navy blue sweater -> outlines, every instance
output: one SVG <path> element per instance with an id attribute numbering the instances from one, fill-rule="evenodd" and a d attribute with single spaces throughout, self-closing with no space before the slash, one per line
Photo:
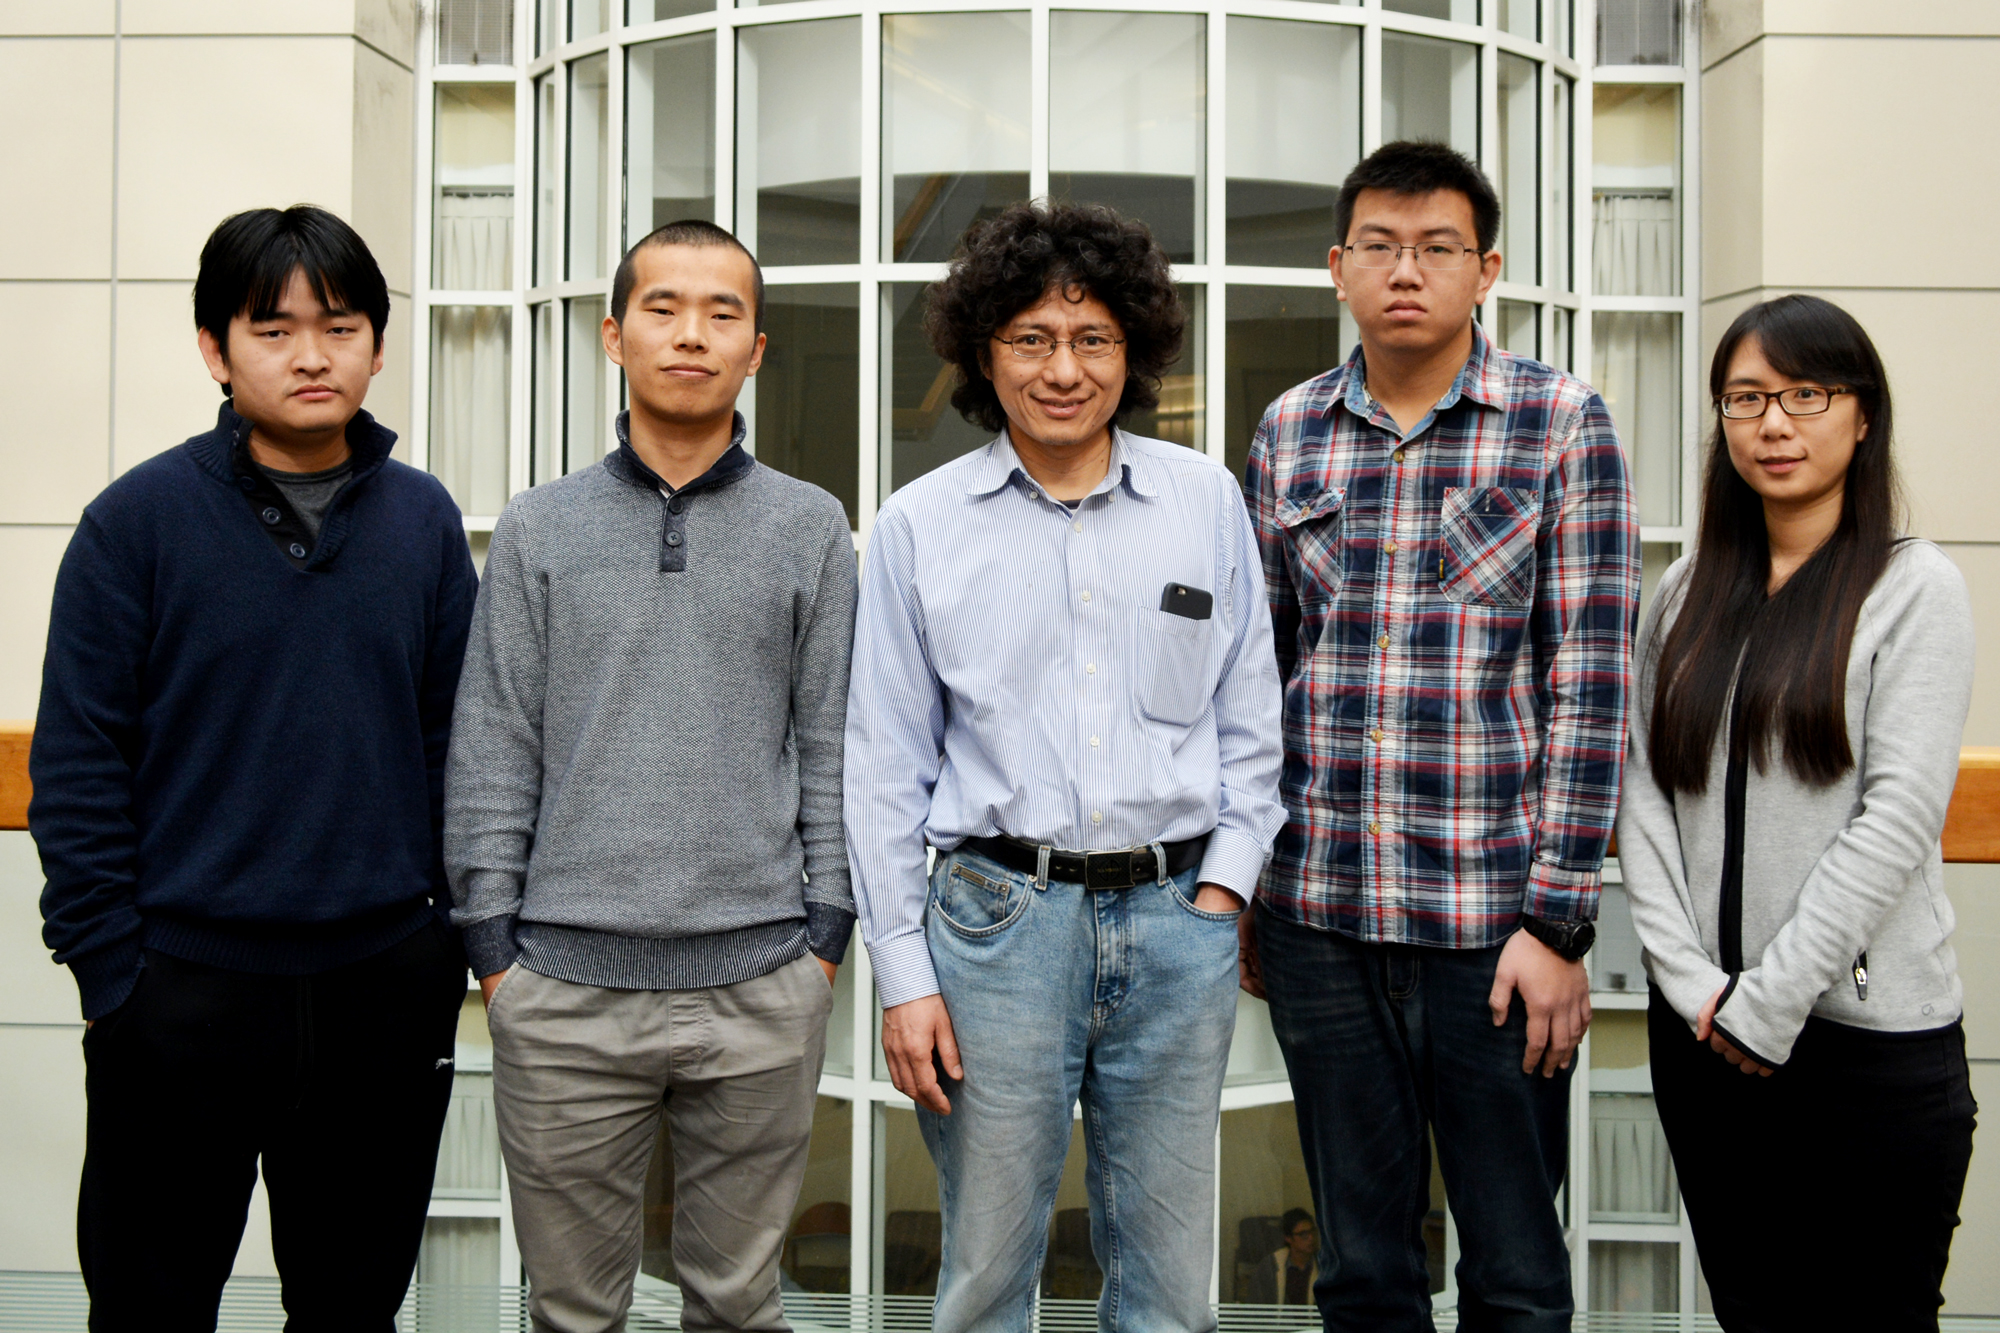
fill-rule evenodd
<path id="1" fill-rule="evenodd" d="M 370 956 L 421 928 L 448 899 L 441 863 L 442 780 L 452 707 L 477 586 L 458 510 L 436 479 L 388 458 L 395 436 L 361 412 L 347 429 L 355 472 L 327 510 L 317 542 L 303 555 L 270 539 L 271 512 L 245 450 L 249 425 L 225 404 L 217 428 L 138 466 L 103 491 L 85 511 L 59 570 L 30 765 L 34 791 L 28 819 L 44 865 L 44 941 L 75 974 L 87 1020 L 111 1012 L 131 993 L 145 947 L 210 966 L 300 976 Z"/>

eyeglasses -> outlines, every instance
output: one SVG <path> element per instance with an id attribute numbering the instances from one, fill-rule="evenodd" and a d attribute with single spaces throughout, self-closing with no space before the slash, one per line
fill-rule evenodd
<path id="1" fill-rule="evenodd" d="M 1447 270 L 1457 267 L 1467 255 L 1485 253 L 1477 248 L 1449 242 L 1430 242 L 1419 245 L 1400 245 L 1383 241 L 1371 241 L 1342 247 L 1353 256 L 1356 267 L 1367 269 L 1390 269 L 1398 266 L 1403 250 L 1415 250 L 1418 265 L 1424 269 Z"/>
<path id="2" fill-rule="evenodd" d="M 1045 359 L 1053 356 L 1058 346 L 1067 344 L 1079 359 L 1101 359 L 1109 356 L 1126 340 L 1099 333 L 1086 333 L 1075 339 L 1055 339 L 1040 333 L 1026 333 L 1011 339 L 994 335 L 995 340 L 1009 346 L 1015 356 L 1027 359 Z"/>
<path id="3" fill-rule="evenodd" d="M 1309 1224 L 1304 1224 L 1287 1234 L 1287 1238 L 1309 1238 L 1317 1235 L 1316 1228 Z"/>
<path id="4" fill-rule="evenodd" d="M 1840 387 L 1800 386 L 1773 394 L 1760 391 L 1740 391 L 1719 395 L 1715 400 L 1723 417 L 1730 419 L 1757 419 L 1765 415 L 1770 401 L 1775 398 L 1784 412 L 1793 417 L 1821 414 L 1829 410 L 1833 396 L 1850 393 L 1851 389 Z"/>

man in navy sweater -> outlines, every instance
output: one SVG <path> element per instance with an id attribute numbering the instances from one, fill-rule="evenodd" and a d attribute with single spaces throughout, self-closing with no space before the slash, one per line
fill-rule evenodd
<path id="1" fill-rule="evenodd" d="M 453 1071 L 453 1042 L 467 974 L 458 938 L 442 917 L 441 800 L 449 724 L 477 584 L 457 510 L 437 480 L 388 458 L 395 436 L 359 409 L 382 363 L 387 284 L 359 235 L 332 214 L 302 206 L 244 212 L 221 223 L 204 248 L 193 300 L 201 350 L 225 397 L 216 428 L 137 466 L 86 508 L 58 574 L 33 751 L 30 825 L 44 863 L 44 938 L 81 989 L 89 1114 L 77 1233 L 94 1329 L 213 1329 L 261 1160 L 290 1330 L 390 1330 L 415 1263 Z"/>

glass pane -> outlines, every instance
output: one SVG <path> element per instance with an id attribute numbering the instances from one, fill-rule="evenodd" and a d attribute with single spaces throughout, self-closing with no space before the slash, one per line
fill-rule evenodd
<path id="1" fill-rule="evenodd" d="M 1475 160 L 1478 153 L 1478 68 L 1477 47 L 1385 30 L 1382 37 L 1383 140 L 1428 139 L 1442 141 Z"/>
<path id="2" fill-rule="evenodd" d="M 494 1111 L 491 1072 L 460 1069 L 454 1074 L 451 1097 L 441 1137 L 432 1192 L 433 1198 L 496 1199 L 500 1197 L 500 1150 Z"/>
<path id="3" fill-rule="evenodd" d="M 545 286 L 556 282 L 560 214 L 558 208 L 556 101 L 557 89 L 552 75 L 535 80 L 536 128 L 535 177 L 536 181 L 534 270 L 531 285 Z"/>
<path id="4" fill-rule="evenodd" d="M 534 485 L 563 474 L 561 436 L 558 420 L 560 389 L 556 376 L 559 350 L 556 341 L 554 303 L 542 303 L 532 309 L 533 339 L 531 377 L 531 437 L 530 484 Z"/>
<path id="5" fill-rule="evenodd" d="M 439 65 L 504 65 L 512 62 L 514 0 L 442 0 L 437 13 L 435 60 Z"/>
<path id="6" fill-rule="evenodd" d="M 1090 1243 L 1090 1215 L 1082 1124 L 1080 1120 L 1074 1120 L 1052 1214 L 1040 1288 L 1042 1297 L 1073 1300 L 1096 1300 L 1102 1291 L 1103 1277 Z"/>
<path id="7" fill-rule="evenodd" d="M 1388 11 L 1412 14 L 1464 23 L 1475 23 L 1479 20 L 1477 0 L 1383 0 L 1383 8 Z M 1385 140 L 1394 137 L 1385 133 Z"/>
<path id="8" fill-rule="evenodd" d="M 1615 421 L 1631 465 L 1633 486 L 1641 525 L 1673 525 L 1678 523 L 1681 456 L 1680 316 L 1675 313 L 1599 312 L 1595 315 L 1592 333 L 1593 383 L 1603 397 Z"/>
<path id="9" fill-rule="evenodd" d="M 574 41 L 606 31 L 614 24 L 614 0 L 569 0 L 571 21 L 570 38 Z"/>
<path id="10" fill-rule="evenodd" d="M 1497 23 L 1503 31 L 1532 40 L 1539 37 L 1539 13 L 1541 0 L 1498 0 Z"/>
<path id="11" fill-rule="evenodd" d="M 1601 894 L 1596 941 L 1591 952 L 1590 972 L 1593 991 L 1644 994 L 1648 984 L 1643 968 L 1639 942 L 1633 925 L 1629 898 L 1622 885 L 1607 878 Z M 1644 544 L 1649 553 L 1654 544 Z"/>
<path id="12" fill-rule="evenodd" d="M 1315 1222 L 1314 1208 L 1291 1102 L 1222 1112 L 1218 1185 L 1221 1298 L 1227 1303 L 1269 1305 L 1313 1305 L 1307 1281 L 1314 1251 L 1310 1251 L 1296 1264 L 1284 1220 L 1291 1218 L 1293 1232 Z"/>
<path id="13" fill-rule="evenodd" d="M 1574 56 L 1574 0 L 1553 0 L 1555 34 L 1553 44 L 1565 56 Z"/>
<path id="14" fill-rule="evenodd" d="M 1679 1245 L 1670 1242 L 1590 1241 L 1590 1307 L 1592 1311 L 1650 1313 L 1678 1312 L 1679 1306 Z"/>
<path id="15" fill-rule="evenodd" d="M 991 216 L 1028 194 L 1030 84 L 1029 19 L 1026 13 L 887 15 L 883 20 L 885 247 L 893 261 L 941 262 L 949 259 L 955 242 L 972 221 Z"/>
<path id="16" fill-rule="evenodd" d="M 860 19 L 849 18 L 748 28 L 738 32 L 737 233 L 766 266 L 858 262 L 860 246 Z"/>
<path id="17" fill-rule="evenodd" d="M 1544 359 L 1551 365 L 1564 371 L 1574 373 L 1574 322 L 1572 312 L 1566 307 L 1557 307 L 1552 311 L 1553 331 L 1553 345 Z"/>
<path id="18" fill-rule="evenodd" d="M 1128 414 L 1121 426 L 1134 434 L 1155 438 L 1199 450 L 1205 449 L 1205 289 L 1197 285 L 1181 285 L 1178 290 L 1187 313 L 1187 325 L 1179 356 L 1162 376 L 1157 407 Z"/>
<path id="19" fill-rule="evenodd" d="M 882 1206 L 877 1215 L 874 1255 L 877 1268 L 875 1290 L 890 1295 L 935 1295 L 941 1255 L 941 1219 L 935 1166 L 922 1140 L 914 1111 L 897 1107 L 881 1107 L 878 1111 L 876 1149 Z"/>
<path id="20" fill-rule="evenodd" d="M 537 0 L 539 17 L 537 29 L 536 54 L 543 54 L 562 43 L 562 25 L 565 17 L 567 0 Z"/>
<path id="21" fill-rule="evenodd" d="M 850 1291 L 852 1144 L 853 1103 L 823 1096 L 816 1099 L 806 1171 L 779 1264 L 784 1287 L 809 1292 L 846 1292 Z"/>
<path id="22" fill-rule="evenodd" d="M 1309 267 L 1324 266 L 1332 243 L 1332 209 L 1342 180 L 1360 157 L 1360 28 L 1349 26 L 1234 17 L 1229 20 L 1227 263 Z"/>
<path id="23" fill-rule="evenodd" d="M 859 292 L 854 283 L 767 287 L 764 326 L 768 339 L 762 366 L 754 380 L 753 452 L 762 463 L 828 490 L 844 504 L 851 526 L 857 521 L 859 434 Z"/>
<path id="24" fill-rule="evenodd" d="M 605 415 L 605 387 L 608 362 L 602 347 L 601 325 L 606 315 L 606 298 L 601 296 L 579 297 L 566 302 L 568 337 L 566 389 L 565 472 L 576 471 L 611 452 L 611 429 Z"/>
<path id="25" fill-rule="evenodd" d="M 573 281 L 606 276 L 603 208 L 607 190 L 608 152 L 608 54 L 602 53 L 571 63 L 568 112 L 569 128 L 567 185 L 568 231 L 566 276 Z"/>
<path id="26" fill-rule="evenodd" d="M 1539 333 L 1539 306 L 1532 303 L 1500 299 L 1495 302 L 1495 309 L 1488 329 L 1500 347 L 1518 355 L 1540 359 Z"/>
<path id="27" fill-rule="evenodd" d="M 854 1072 L 854 1015 L 855 989 L 853 961 L 855 955 L 851 950 L 847 956 L 849 965 L 841 967 L 837 972 L 834 985 L 834 1005 L 828 1020 L 823 1073 L 850 1077 Z"/>
<path id="28" fill-rule="evenodd" d="M 1238 991 L 1235 1029 L 1226 1070 L 1225 1085 L 1282 1083 L 1288 1081 L 1287 1069 L 1271 1023 L 1267 1002 Z"/>
<path id="29" fill-rule="evenodd" d="M 1679 215 L 1680 95 L 1679 87 L 1599 85 L 1595 90 L 1592 179 L 1593 229 L 1593 290 L 1605 295 L 1679 295 L 1681 288 Z"/>
<path id="30" fill-rule="evenodd" d="M 500 1223 L 498 1218 L 427 1217 L 415 1272 L 415 1281 L 427 1287 L 462 1289 L 428 1292 L 419 1297 L 427 1317 L 421 1321 L 424 1328 L 470 1328 L 483 1326 L 475 1322 L 480 1314 L 488 1314 L 483 1327 L 497 1327 L 499 1310 Z"/>
<path id="31" fill-rule="evenodd" d="M 1681 63 L 1682 0 L 1597 0 L 1597 65 L 1675 65 Z"/>
<path id="32" fill-rule="evenodd" d="M 888 284 L 889 392 L 888 451 L 882 463 L 886 481 L 884 494 L 899 488 L 952 459 L 988 444 L 993 434 L 963 417 L 950 403 L 957 372 L 933 353 L 923 331 L 927 284 L 905 283 Z"/>
<path id="33" fill-rule="evenodd" d="M 509 497 L 510 381 L 511 308 L 499 306 L 433 307 L 430 376 L 430 466 L 465 515 L 498 515 Z"/>
<path id="34" fill-rule="evenodd" d="M 1678 1222 L 1678 1191 L 1672 1160 L 1651 1094 L 1593 1093 L 1591 1100 L 1592 1185 L 1591 1220 L 1606 1222 L 1650 1222 L 1673 1223 Z"/>
<path id="35" fill-rule="evenodd" d="M 514 91 L 512 85 L 440 85 L 437 89 L 435 165 L 436 183 L 432 287 L 447 290 L 506 290 L 512 287 L 512 224 L 514 213 Z"/>
<path id="36" fill-rule="evenodd" d="M 1537 184 L 1539 129 L 1538 65 L 1524 58 L 1501 51 L 1498 56 L 1498 124 L 1499 156 L 1496 184 L 1502 204 L 1502 279 L 1515 282 L 1537 283 L 1540 275 L 1538 218 L 1540 195 Z"/>
<path id="37" fill-rule="evenodd" d="M 628 247 L 662 224 L 692 218 L 712 221 L 715 215 L 715 36 L 710 32 L 630 48 L 627 73 L 626 196 L 629 212 L 624 233 Z"/>
<path id="38" fill-rule="evenodd" d="M 1227 295 L 1225 460 L 1232 474 L 1241 478 L 1257 426 L 1268 405 L 1283 392 L 1343 363 L 1359 336 L 1345 305 L 1338 301 L 1331 286 L 1307 288 L 1231 285 Z"/>
<path id="39" fill-rule="evenodd" d="M 1573 117 L 1574 81 L 1558 74 L 1553 91 L 1554 137 L 1554 160 L 1551 166 L 1551 232 L 1554 272 L 1547 281 L 1563 290 L 1574 290 L 1572 233 L 1573 201 L 1572 193 L 1574 121 Z"/>
<path id="40" fill-rule="evenodd" d="M 627 0 L 627 22 L 634 25 L 654 21 L 713 11 L 716 7 L 715 0 Z"/>
<path id="41" fill-rule="evenodd" d="M 1189 14 L 1129 14 L 1059 11 L 1051 15 L 1050 119 L 1064 131 L 1053 136 L 1050 148 L 1050 192 L 1053 197 L 1110 206 L 1126 216 L 1144 221 L 1172 260 L 1191 263 L 1198 258 L 1200 217 L 1196 205 L 1200 189 L 1205 96 L 1203 17 Z"/>

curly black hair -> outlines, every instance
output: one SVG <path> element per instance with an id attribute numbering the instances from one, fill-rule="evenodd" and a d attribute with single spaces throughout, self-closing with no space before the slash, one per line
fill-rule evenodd
<path id="1" fill-rule="evenodd" d="M 1187 320 L 1167 257 L 1143 223 L 1123 218 L 1108 207 L 1036 200 L 1020 203 L 966 229 L 945 279 L 931 286 L 924 327 L 933 350 L 959 372 L 951 403 L 968 420 L 997 433 L 1007 420 L 986 370 L 992 335 L 1012 318 L 1058 290 L 1074 301 L 1090 295 L 1104 304 L 1124 329 L 1128 375 L 1113 420 L 1157 406 L 1160 376 L 1178 357 Z"/>

